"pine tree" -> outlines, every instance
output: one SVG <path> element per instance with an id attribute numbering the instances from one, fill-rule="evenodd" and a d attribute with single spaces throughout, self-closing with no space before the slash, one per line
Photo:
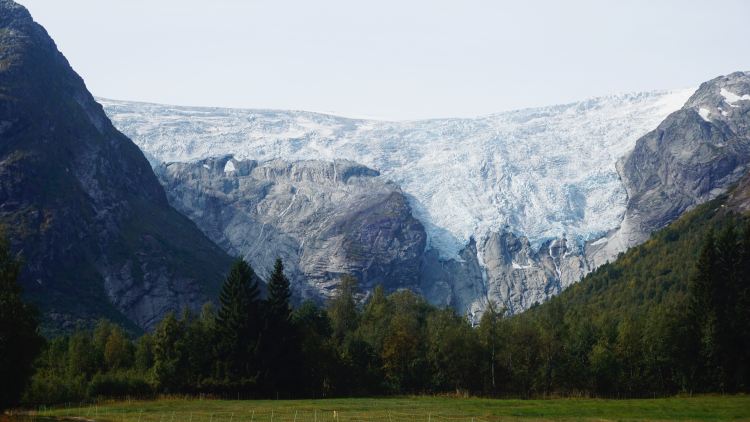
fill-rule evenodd
<path id="1" fill-rule="evenodd" d="M 738 273 L 736 290 L 736 300 L 735 319 L 738 330 L 736 334 L 739 340 L 738 344 L 741 351 L 740 355 L 738 359 L 739 367 L 737 373 L 739 379 L 740 389 L 746 391 L 750 390 L 750 221 L 746 222 L 742 231 L 741 256 L 740 267 Z"/>
<path id="2" fill-rule="evenodd" d="M 218 336 L 217 345 L 217 354 L 219 358 L 217 370 L 217 376 L 230 384 L 236 389 L 248 390 L 257 379 L 258 373 L 258 353 L 257 346 L 261 327 L 260 322 L 259 290 L 254 271 L 244 260 L 238 259 L 233 265 L 222 287 L 219 298 L 220 306 L 216 320 L 216 327 Z"/>
<path id="3" fill-rule="evenodd" d="M 278 257 L 275 262 L 274 269 L 268 281 L 268 296 L 266 302 L 267 315 L 272 318 L 275 323 L 289 323 L 291 315 L 290 297 L 291 299 L 290 283 L 288 279 L 285 275 L 282 260 Z"/>
<path id="4" fill-rule="evenodd" d="M 298 366 L 299 358 L 295 332 L 291 319 L 291 310 L 290 299 L 291 295 L 289 279 L 285 276 L 282 260 L 277 258 L 275 262 L 274 269 L 268 281 L 268 296 L 264 304 L 264 328 L 260 346 L 262 355 L 263 371 L 263 382 L 266 393 L 278 398 L 279 391 L 288 391 L 293 388 L 294 376 Z"/>
<path id="5" fill-rule="evenodd" d="M 741 353 L 739 339 L 740 328 L 737 324 L 736 306 L 740 288 L 740 280 L 741 248 L 736 231 L 733 224 L 722 230 L 716 241 L 717 273 L 714 282 L 713 306 L 717 321 L 715 332 L 715 352 L 716 364 L 721 368 L 719 381 L 721 390 L 733 392 L 737 387 L 737 375 L 738 363 Z"/>
<path id="6" fill-rule="evenodd" d="M 6 240 L 0 238 L 0 412 L 4 409 L 18 404 L 21 394 L 33 371 L 32 364 L 42 345 L 43 340 L 38 333 L 38 320 L 36 310 L 31 306 L 23 302 L 21 295 L 21 287 L 16 283 L 20 270 L 20 262 L 12 257 Z"/>

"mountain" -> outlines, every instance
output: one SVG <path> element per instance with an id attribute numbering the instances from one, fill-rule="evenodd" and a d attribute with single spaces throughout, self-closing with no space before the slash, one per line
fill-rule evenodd
<path id="1" fill-rule="evenodd" d="M 167 191 L 170 201 L 182 212 L 198 224 L 210 238 L 232 254 L 252 257 L 254 268 L 263 278 L 270 274 L 277 256 L 284 260 L 286 274 L 296 282 L 298 296 L 305 298 L 330 297 L 333 293 L 336 282 L 345 274 L 355 275 L 367 291 L 379 283 L 391 289 L 406 288 L 418 290 L 420 260 L 426 244 L 426 233 L 421 223 L 413 217 L 406 197 L 398 187 L 378 177 L 378 172 L 356 163 L 340 160 L 331 162 L 313 161 L 288 162 L 277 160 L 261 163 L 251 160 L 237 160 L 229 156 L 190 163 L 170 163 L 156 169 Z"/>
<path id="2" fill-rule="evenodd" d="M 140 146 L 155 166 L 176 162 L 193 164 L 224 156 L 261 162 L 280 159 L 288 163 L 309 160 L 332 162 L 336 159 L 346 159 L 375 170 L 381 179 L 398 186 L 407 199 L 412 215 L 423 225 L 428 241 L 415 278 L 407 284 L 421 286 L 421 291 L 435 303 L 451 303 L 462 311 L 480 309 L 487 294 L 515 312 L 540 302 L 578 280 L 590 270 L 584 251 L 586 241 L 595 240 L 618 227 L 625 211 L 628 196 L 616 170 L 616 160 L 632 149 L 636 140 L 684 103 L 692 91 L 683 90 L 611 96 L 565 105 L 515 111 L 473 119 L 440 119 L 420 121 L 392 122 L 352 119 L 309 112 L 182 107 L 99 99 L 115 125 Z M 237 250 L 254 263 L 262 261 L 252 249 Z M 176 207 L 183 210 L 182 193 L 168 196 Z M 216 241 L 208 227 L 194 219 Z"/>
<path id="3" fill-rule="evenodd" d="M 5 227 L 13 247 L 22 257 L 25 266 L 20 279 L 27 295 L 40 306 L 50 329 L 69 328 L 101 316 L 145 329 L 152 327 L 167 311 L 199 306 L 214 295 L 230 260 L 227 254 L 209 240 L 193 223 L 170 206 L 164 191 L 143 154 L 136 145 L 115 128 L 43 28 L 34 22 L 26 9 L 10 0 L 0 0 L 0 221 Z"/>
<path id="4" fill-rule="evenodd" d="M 748 201 L 750 197 L 750 172 L 738 182 L 713 199 L 695 207 L 661 229 L 651 234 L 647 241 L 630 249 L 615 260 L 601 266 L 551 301 L 536 308 L 523 317 L 535 318 L 555 308 L 563 310 L 569 317 L 564 320 L 582 324 L 599 324 L 615 328 L 622 321 L 649 318 L 652 313 L 663 317 L 663 313 L 686 312 L 688 285 L 695 272 L 699 255 L 708 234 L 713 231 L 717 237 L 725 228 L 732 227 L 741 237 L 750 220 Z"/>
<path id="5" fill-rule="evenodd" d="M 633 150 L 618 162 L 618 169 L 628 196 L 626 211 L 620 227 L 588 251 L 589 257 L 595 266 L 613 258 L 616 254 L 646 240 L 652 232 L 663 227 L 694 206 L 715 198 L 746 174 L 750 160 L 750 72 L 736 72 L 729 75 L 718 77 L 701 85 L 681 109 L 671 114 L 655 129 L 638 140 Z"/>

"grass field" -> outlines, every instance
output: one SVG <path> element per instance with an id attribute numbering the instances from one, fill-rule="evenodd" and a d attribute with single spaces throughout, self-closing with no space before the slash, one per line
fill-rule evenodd
<path id="1" fill-rule="evenodd" d="M 117 422 L 235 422 L 338 421 L 386 421 L 390 422 L 413 421 L 439 422 L 444 421 L 574 421 L 642 421 L 649 420 L 672 421 L 691 421 L 750 420 L 750 396 L 711 396 L 632 400 L 572 399 L 528 400 L 503 400 L 471 398 L 421 397 L 267 401 L 239 401 L 184 399 L 164 399 L 152 401 L 110 402 L 82 407 L 66 407 L 35 413 L 36 420 L 69 419 Z"/>

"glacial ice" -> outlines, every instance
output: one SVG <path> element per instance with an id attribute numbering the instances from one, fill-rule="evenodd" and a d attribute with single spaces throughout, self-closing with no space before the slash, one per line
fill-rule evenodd
<path id="1" fill-rule="evenodd" d="M 580 241 L 591 240 L 618 226 L 625 210 L 626 194 L 615 168 L 616 160 L 632 149 L 637 138 L 654 128 L 670 113 L 680 108 L 694 90 L 687 89 L 607 96 L 569 104 L 504 112 L 476 118 L 457 118 L 410 121 L 384 121 L 357 119 L 300 111 L 183 107 L 99 99 L 115 126 L 131 138 L 147 154 L 162 162 L 189 161 L 231 153 L 238 159 L 270 160 L 349 159 L 379 170 L 382 176 L 399 184 L 410 199 L 414 214 L 426 226 L 430 245 L 438 250 L 442 258 L 455 258 L 471 237 L 481 239 L 490 231 L 505 229 L 527 237 L 537 249 L 544 240 L 563 236 Z"/>

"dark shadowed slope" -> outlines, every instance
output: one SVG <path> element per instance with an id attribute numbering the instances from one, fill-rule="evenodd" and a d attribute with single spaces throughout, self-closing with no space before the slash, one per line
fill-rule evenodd
<path id="1" fill-rule="evenodd" d="M 166 311 L 198 306 L 213 296 L 229 263 L 229 257 L 201 233 L 192 222 L 169 206 L 164 192 L 140 150 L 114 127 L 42 27 L 34 22 L 26 9 L 9 0 L 0 0 L 0 221 L 5 224 L 13 246 L 25 261 L 22 280 L 27 296 L 40 305 L 50 327 L 65 327 L 100 316 L 129 321 L 143 328 L 150 328 Z"/>

